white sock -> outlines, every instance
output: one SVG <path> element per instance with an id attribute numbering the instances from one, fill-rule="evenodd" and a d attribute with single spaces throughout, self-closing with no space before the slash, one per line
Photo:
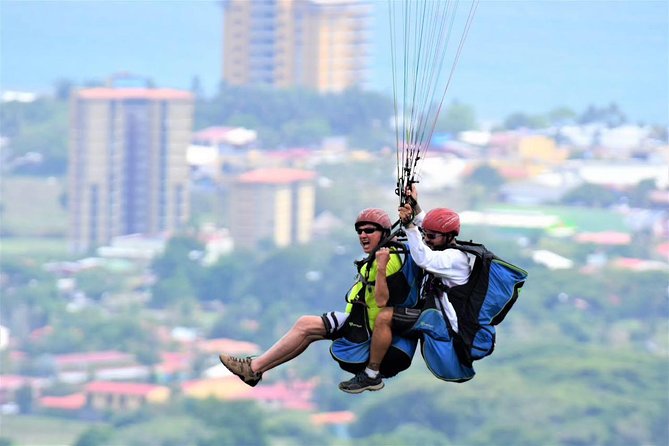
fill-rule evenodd
<path id="1" fill-rule="evenodd" d="M 374 379 L 378 377 L 379 371 L 373 370 L 368 367 L 366 367 L 365 370 L 366 375 L 370 378 Z"/>

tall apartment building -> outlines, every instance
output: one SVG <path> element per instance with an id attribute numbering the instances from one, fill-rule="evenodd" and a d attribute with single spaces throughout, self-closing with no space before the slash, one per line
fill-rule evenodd
<path id="1" fill-rule="evenodd" d="M 263 85 L 281 88 L 297 86 L 324 92 L 338 92 L 353 86 L 361 86 L 365 80 L 369 51 L 369 41 L 368 24 L 371 13 L 371 3 L 361 0 L 223 0 L 224 13 L 223 80 L 231 85 Z"/>
<path id="2" fill-rule="evenodd" d="M 230 230 L 236 248 L 252 248 L 264 241 L 280 247 L 311 241 L 315 207 L 315 172 L 284 168 L 266 168 L 251 171 L 240 175 L 233 184 L 231 190 L 231 213 Z"/>
<path id="3" fill-rule="evenodd" d="M 81 253 L 107 243 L 115 236 L 139 233 L 153 235 L 175 231 L 185 224 L 189 216 L 189 171 L 186 156 L 192 130 L 194 100 L 190 92 L 167 89 L 128 88 L 92 88 L 75 91 L 71 98 L 69 171 L 69 237 L 71 251 Z"/>

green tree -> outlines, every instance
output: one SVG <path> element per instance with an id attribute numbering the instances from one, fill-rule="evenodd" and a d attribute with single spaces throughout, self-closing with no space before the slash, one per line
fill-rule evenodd
<path id="1" fill-rule="evenodd" d="M 468 200 L 470 206 L 475 209 L 483 203 L 495 201 L 499 195 L 500 187 L 506 181 L 496 169 L 489 165 L 485 164 L 477 167 L 466 179 L 465 182 L 466 188 L 463 189 L 462 196 Z"/>
<path id="2" fill-rule="evenodd" d="M 601 107 L 593 105 L 589 105 L 583 113 L 579 116 L 578 121 L 581 124 L 599 123 L 608 125 L 610 127 L 614 127 L 619 126 L 627 122 L 627 117 L 622 111 L 616 103 L 612 103 L 607 106 Z"/>
<path id="3" fill-rule="evenodd" d="M 112 272 L 105 268 L 95 268 L 82 271 L 76 274 L 77 287 L 90 298 L 98 300 L 106 293 L 116 293 L 124 289 L 124 280 L 127 275 Z"/>
<path id="4" fill-rule="evenodd" d="M 201 99 L 204 95 L 204 93 L 201 81 L 199 76 L 196 75 L 191 78 L 191 85 L 190 89 L 191 93 L 195 96 L 196 99 Z"/>
<path id="5" fill-rule="evenodd" d="M 254 445 L 263 446 L 269 443 L 263 421 L 265 416 L 255 403 L 243 402 L 223 402 L 211 398 L 204 400 L 186 400 L 185 409 L 201 420 L 208 426 L 214 428 L 214 435 L 197 440 L 198 446 L 234 445 Z"/>
<path id="6" fill-rule="evenodd" d="M 72 80 L 63 78 L 59 78 L 54 83 L 54 95 L 56 99 L 60 101 L 65 102 L 69 101 L 72 91 L 74 88 L 74 84 Z"/>
<path id="7" fill-rule="evenodd" d="M 264 125 L 259 121 L 257 117 L 251 114 L 247 113 L 236 113 L 227 118 L 226 124 L 233 127 L 242 127 L 254 129 L 256 128 L 260 128 Z"/>
<path id="8" fill-rule="evenodd" d="M 111 428 L 105 427 L 97 427 L 97 426 L 88 429 L 82 433 L 73 446 L 101 446 L 108 445 L 113 438 L 113 432 Z"/>
<path id="9" fill-rule="evenodd" d="M 55 315 L 64 310 L 64 305 L 58 297 L 52 280 L 32 283 L 26 286 L 6 288 L 2 293 L 2 320 L 13 330 L 13 334 L 19 337 L 27 336 L 30 331 L 46 325 L 53 319 Z"/>
<path id="10" fill-rule="evenodd" d="M 567 107 L 558 107 L 548 112 L 547 118 L 550 124 L 555 125 L 563 125 L 567 123 L 575 121 L 577 116 L 576 112 L 571 109 Z"/>
<path id="11" fill-rule="evenodd" d="M 178 270 L 174 275 L 160 280 L 153 286 L 152 293 L 151 304 L 160 308 L 176 305 L 186 300 L 191 303 L 195 294 L 193 284 L 189 279 L 188 275 L 182 270 Z"/>
<path id="12" fill-rule="evenodd" d="M 0 271 L 3 276 L 3 285 L 10 289 L 10 287 L 25 286 L 37 282 L 50 279 L 52 277 L 41 268 L 36 268 L 32 259 L 28 259 L 21 257 L 3 255 L 0 265 Z"/>
<path id="13" fill-rule="evenodd" d="M 619 195 L 614 191 L 604 186 L 594 184 L 586 183 L 570 191 L 562 198 L 562 202 L 568 204 L 575 204 L 598 207 L 606 207 L 615 204 L 619 199 Z"/>
<path id="14" fill-rule="evenodd" d="M 451 133 L 456 134 L 463 131 L 477 129 L 478 125 L 475 112 L 471 106 L 455 101 L 445 108 L 439 116 L 435 131 Z"/>
<path id="15" fill-rule="evenodd" d="M 188 278 L 197 278 L 201 268 L 198 262 L 203 252 L 204 248 L 203 244 L 197 240 L 193 238 L 185 236 L 176 236 L 169 240 L 162 256 L 155 259 L 151 266 L 154 273 L 161 279 L 165 279 L 177 274 L 180 270 L 184 272 Z"/>
<path id="16" fill-rule="evenodd" d="M 513 345 L 507 344 L 491 358 L 474 363 L 479 373 L 475 379 L 463 385 L 440 382 L 421 371 L 411 369 L 396 379 L 402 382 L 394 383 L 373 399 L 366 400 L 357 405 L 358 420 L 351 427 L 351 433 L 357 440 L 366 435 L 385 435 L 389 426 L 413 425 L 417 428 L 444 434 L 451 444 L 484 445 L 493 443 L 526 445 L 541 444 L 664 444 L 669 438 L 665 419 L 669 404 L 666 398 L 666 362 L 664 358 L 633 351 L 616 349 L 609 345 L 585 346 L 559 340 L 545 338 L 530 344 L 520 341 Z M 663 430 L 656 429 L 660 420 L 665 420 Z M 391 409 L 402 406 L 402 412 Z"/>
<path id="17" fill-rule="evenodd" d="M 656 189 L 655 181 L 651 179 L 647 179 L 641 181 L 635 186 L 627 193 L 627 197 L 630 205 L 636 207 L 648 207 L 650 204 L 650 192 Z"/>
<path id="18" fill-rule="evenodd" d="M 331 129 L 329 124 L 324 118 L 311 118 L 299 121 L 293 120 L 286 122 L 282 127 L 282 133 L 286 138 L 286 142 L 295 145 L 304 145 L 320 141 L 327 136 L 331 134 Z"/>
<path id="19" fill-rule="evenodd" d="M 182 236 L 176 236 L 169 241 L 163 254 L 152 262 L 152 269 L 158 278 L 152 289 L 152 305 L 160 307 L 177 305 L 185 309 L 192 304 L 196 294 L 197 285 L 204 275 L 204 269 L 200 262 L 204 252 L 203 244 L 193 238 Z"/>
<path id="20" fill-rule="evenodd" d="M 234 255 L 229 255 L 219 258 L 217 262 L 206 269 L 197 285 L 197 296 L 200 301 L 222 300 L 226 302 L 235 300 L 237 296 L 244 292 L 244 287 L 248 285 L 248 277 L 253 268 L 255 260 L 247 253 L 236 251 Z"/>
<path id="21" fill-rule="evenodd" d="M 16 402 L 19 408 L 20 413 L 25 414 L 29 414 L 33 412 L 34 393 L 32 387 L 29 385 L 25 385 L 16 390 Z"/>
<path id="22" fill-rule="evenodd" d="M 398 446 L 412 445 L 433 446 L 438 446 L 457 445 L 453 442 L 443 432 L 435 431 L 427 427 L 411 423 L 399 424 L 396 429 L 384 434 L 379 433 L 366 438 L 363 443 L 371 445 Z"/>
<path id="23" fill-rule="evenodd" d="M 483 164 L 474 169 L 471 174 L 467 178 L 467 183 L 474 185 L 481 185 L 489 192 L 495 193 L 505 182 L 505 180 L 497 169 L 487 164 Z"/>
<path id="24" fill-rule="evenodd" d="M 338 94 L 331 94 L 314 98 L 313 102 L 305 112 L 309 114 L 320 113 L 319 109 L 323 110 L 334 134 L 339 135 L 348 135 L 358 130 L 368 130 L 378 123 L 386 123 L 393 115 L 393 108 L 392 101 L 387 97 L 378 93 L 366 92 L 353 88 Z"/>
<path id="25" fill-rule="evenodd" d="M 52 330 L 49 336 L 45 336 L 27 346 L 32 353 L 67 353 L 79 351 L 110 350 L 120 350 L 138 354 L 144 363 L 155 363 L 155 357 L 147 354 L 146 349 L 158 350 L 158 341 L 150 323 L 142 318 L 137 310 L 133 308 L 120 314 L 111 315 L 107 312 L 96 307 L 88 307 L 78 312 L 60 312 L 50 320 Z"/>
<path id="26" fill-rule="evenodd" d="M 7 150 L 13 158 L 15 171 L 28 174 L 53 175 L 62 175 L 65 171 L 67 161 L 68 139 L 68 124 L 69 120 L 68 103 L 46 98 L 40 98 L 32 102 L 26 103 L 11 102 L 0 107 L 0 132 L 9 138 Z M 29 153 L 36 153 L 43 158 L 30 160 L 24 156 Z"/>
<path id="27" fill-rule="evenodd" d="M 333 134 L 351 137 L 364 148 L 377 148 L 385 138 L 379 138 L 377 129 L 382 128 L 387 132 L 387 123 L 392 115 L 392 103 L 388 97 L 379 94 L 352 89 L 336 94 L 322 94 L 304 89 L 291 89 L 281 90 L 259 87 L 237 87 L 222 85 L 217 96 L 208 101 L 199 101 L 196 110 L 196 127 L 216 125 L 239 125 L 257 129 L 263 146 L 270 149 L 288 145 L 319 145 L 323 137 Z"/>
<path id="28" fill-rule="evenodd" d="M 504 120 L 503 126 L 505 129 L 512 130 L 526 128 L 533 129 L 542 128 L 547 126 L 547 120 L 543 116 L 537 115 L 530 115 L 523 113 L 518 112 L 510 115 Z"/>

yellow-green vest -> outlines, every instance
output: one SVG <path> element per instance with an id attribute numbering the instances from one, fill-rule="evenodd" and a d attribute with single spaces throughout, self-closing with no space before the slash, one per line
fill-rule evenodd
<path id="1" fill-rule="evenodd" d="M 360 269 L 357 282 L 352 287 L 347 294 L 346 299 L 348 303 L 345 312 L 350 314 L 352 307 L 352 302 L 357 299 L 362 288 L 365 287 L 364 295 L 366 304 L 368 308 L 369 326 L 373 330 L 376 319 L 380 311 L 375 298 L 375 285 L 377 273 L 377 263 L 375 259 L 371 264 L 367 261 Z M 386 278 L 400 271 L 402 267 L 402 261 L 400 257 L 397 253 L 391 251 L 391 255 L 386 268 Z"/>

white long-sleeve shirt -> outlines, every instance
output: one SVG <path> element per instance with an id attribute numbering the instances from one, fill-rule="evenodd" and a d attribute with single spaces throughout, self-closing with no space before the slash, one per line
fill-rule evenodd
<path id="1" fill-rule="evenodd" d="M 418 228 L 422 223 L 426 212 L 422 212 L 413 219 L 416 226 L 406 229 L 407 239 L 412 258 L 417 265 L 427 272 L 440 279 L 445 286 L 450 287 L 465 284 L 468 280 L 474 264 L 475 257 L 456 249 L 448 249 L 441 251 L 433 251 L 423 241 L 422 236 Z M 457 316 L 446 292 L 442 293 L 438 300 L 444 311 L 454 331 L 458 332 L 458 325 Z M 421 286 L 426 285 L 427 276 Z"/>

